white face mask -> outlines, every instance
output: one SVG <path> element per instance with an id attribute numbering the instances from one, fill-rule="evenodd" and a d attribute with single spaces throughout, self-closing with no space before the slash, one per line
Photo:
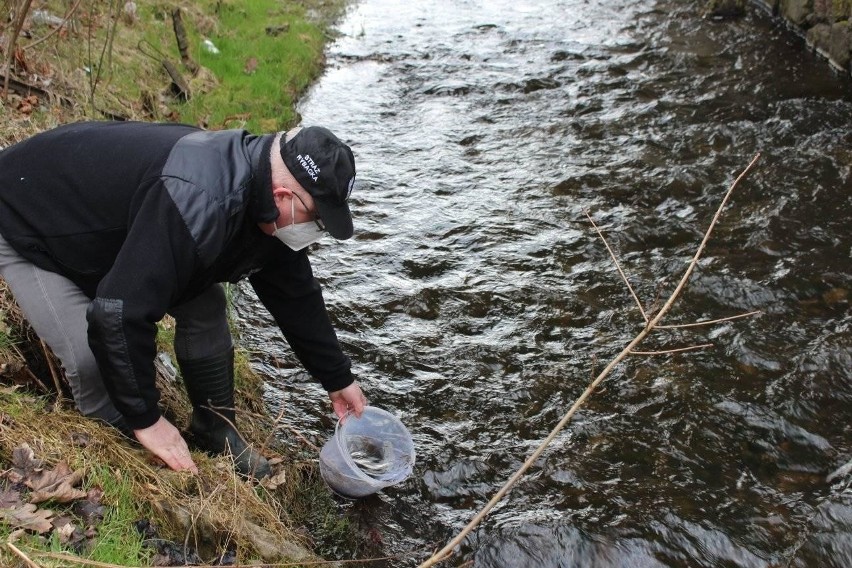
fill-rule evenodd
<path id="1" fill-rule="evenodd" d="M 279 228 L 274 222 L 275 231 L 271 234 L 277 238 L 294 251 L 298 251 L 320 240 L 325 233 L 313 222 L 295 223 L 295 199 L 291 199 L 291 219 L 294 221 L 288 226 Z"/>

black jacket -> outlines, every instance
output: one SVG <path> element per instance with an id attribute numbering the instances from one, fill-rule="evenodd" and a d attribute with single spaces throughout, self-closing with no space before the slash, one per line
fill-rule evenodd
<path id="1" fill-rule="evenodd" d="M 259 229 L 258 222 L 271 222 L 279 215 L 272 198 L 269 156 L 274 135 L 257 137 L 240 130 L 209 132 L 185 125 L 112 122 L 74 123 L 50 130 L 0 152 L 0 233 L 24 257 L 44 269 L 65 275 L 93 299 L 88 311 L 89 341 L 114 403 L 133 429 L 145 428 L 160 418 L 154 368 L 156 324 L 168 311 L 217 282 L 236 282 L 246 276 L 305 367 L 330 392 L 352 384 L 349 360 L 342 351 L 328 317 L 318 282 L 314 279 L 306 251 L 295 252 Z"/>

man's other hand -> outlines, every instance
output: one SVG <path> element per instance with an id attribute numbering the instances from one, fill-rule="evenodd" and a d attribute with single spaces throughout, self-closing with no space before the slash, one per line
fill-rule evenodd
<path id="1" fill-rule="evenodd" d="M 134 431 L 137 440 L 146 448 L 165 462 L 168 467 L 176 471 L 189 471 L 193 473 L 198 473 L 198 469 L 191 456 L 187 445 L 177 428 L 161 416 L 158 421 L 150 427 Z"/>

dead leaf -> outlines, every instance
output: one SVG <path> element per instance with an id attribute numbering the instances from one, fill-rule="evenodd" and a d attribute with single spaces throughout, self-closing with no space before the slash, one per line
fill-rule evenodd
<path id="1" fill-rule="evenodd" d="M 152 566 L 180 566 L 201 564 L 202 560 L 196 551 L 192 548 L 176 543 L 168 541 L 158 541 L 155 545 L 157 552 L 153 556 L 151 562 Z"/>
<path id="2" fill-rule="evenodd" d="M 83 476 L 82 470 L 72 471 L 65 461 L 60 461 L 53 470 L 46 470 L 33 475 L 29 480 L 25 480 L 25 484 L 34 490 L 29 497 L 30 503 L 38 503 L 50 500 L 54 500 L 61 503 L 65 503 L 86 497 L 88 493 L 73 487 L 79 484 Z"/>
<path id="3" fill-rule="evenodd" d="M 60 543 L 74 547 L 83 542 L 87 539 L 86 533 L 78 526 L 74 524 L 71 517 L 64 516 L 54 519 L 52 523 L 55 528 L 55 534 L 59 537 Z"/>
<path id="4" fill-rule="evenodd" d="M 33 450 L 25 442 L 22 445 L 14 449 L 12 455 L 12 461 L 13 467 L 6 474 L 7 479 L 14 483 L 19 483 L 27 479 L 41 468 L 42 464 L 40 460 L 35 459 Z"/>
<path id="5" fill-rule="evenodd" d="M 24 50 L 20 47 L 16 47 L 14 53 L 14 62 L 18 68 L 22 70 L 25 74 L 30 72 L 30 68 L 26 59 Z"/>
<path id="6" fill-rule="evenodd" d="M 33 112 L 33 108 L 30 104 L 25 101 L 22 101 L 18 104 L 17 109 L 21 114 L 25 115 L 29 115 Z"/>
<path id="7" fill-rule="evenodd" d="M 13 450 L 12 461 L 13 465 L 19 469 L 33 471 L 41 466 L 41 462 L 35 459 L 34 453 L 27 443 L 24 443 Z"/>
<path id="8" fill-rule="evenodd" d="M 282 471 L 272 476 L 265 478 L 260 481 L 260 485 L 269 490 L 275 490 L 286 482 L 286 470 L 282 470 Z"/>
<path id="9" fill-rule="evenodd" d="M 827 304 L 832 305 L 840 303 L 846 303 L 848 300 L 848 290 L 841 288 L 834 288 L 824 293 L 823 294 L 823 301 Z"/>
<path id="10" fill-rule="evenodd" d="M 57 517 L 52 520 L 52 524 L 55 529 L 55 533 L 60 537 L 60 541 L 64 543 L 68 542 L 68 538 L 73 534 L 75 527 L 70 517 L 64 516 L 60 517 Z"/>
<path id="11" fill-rule="evenodd" d="M 5 509 L 0 509 L 0 513 L 5 519 L 7 523 L 15 527 L 23 528 L 41 533 L 45 533 L 52 530 L 53 526 L 50 520 L 53 514 L 52 511 L 45 509 L 38 509 L 36 505 L 28 503 L 18 507 Z"/>
<path id="12" fill-rule="evenodd" d="M 20 491 L 13 489 L 5 489 L 0 492 L 0 508 L 12 508 L 23 504 Z"/>
<path id="13" fill-rule="evenodd" d="M 89 434 L 84 432 L 73 432 L 70 436 L 72 445 L 83 448 L 87 447 L 91 444 L 91 439 Z"/>
<path id="14" fill-rule="evenodd" d="M 102 505 L 87 499 L 75 501 L 72 507 L 72 511 L 81 518 L 86 525 L 97 525 L 104 519 L 106 512 L 106 508 Z"/>
<path id="15" fill-rule="evenodd" d="M 103 489 L 98 486 L 93 486 L 95 487 L 90 488 L 87 494 L 87 500 L 93 503 L 97 504 L 101 504 L 104 492 L 103 493 Z"/>
<path id="16" fill-rule="evenodd" d="M 287 23 L 281 24 L 283 25 L 267 26 L 265 29 L 266 34 L 274 37 L 289 31 L 289 24 Z"/>
<path id="17" fill-rule="evenodd" d="M 371 545 L 379 547 L 383 546 L 384 542 L 381 532 L 374 527 L 367 530 L 366 536 L 368 541 Z"/>

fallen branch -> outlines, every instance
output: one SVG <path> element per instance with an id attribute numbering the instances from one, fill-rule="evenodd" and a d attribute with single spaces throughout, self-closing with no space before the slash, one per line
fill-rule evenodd
<path id="1" fill-rule="evenodd" d="M 12 90 L 23 97 L 33 94 L 37 95 L 38 97 L 47 101 L 56 101 L 67 107 L 72 107 L 74 104 L 72 100 L 66 97 L 44 89 L 38 86 L 27 83 L 13 76 L 7 69 L 5 75 L 0 69 L 0 75 L 4 83 L 4 89 Z"/>
<path id="2" fill-rule="evenodd" d="M 546 448 L 571 419 L 596 388 L 611 372 L 657 325 L 669 311 L 691 276 L 705 248 L 711 234 L 717 223 L 722 211 L 727 204 L 733 191 L 740 181 L 752 168 L 760 156 L 759 152 L 735 180 L 724 196 L 699 246 L 685 272 L 674 291 L 662 307 L 646 326 L 600 373 L 589 385 L 545 439 L 516 472 L 511 476 L 494 496 L 472 520 L 443 548 L 419 565 L 419 568 L 426 568 L 448 559 L 452 554 L 455 547 L 461 544 L 464 539 L 500 501 L 542 454 Z"/>
<path id="3" fill-rule="evenodd" d="M 144 55 L 161 64 L 171 79 L 170 87 L 175 96 L 184 101 L 188 101 L 191 97 L 189 86 L 175 65 L 155 46 L 147 40 L 140 40 L 137 45 L 137 49 Z"/>

